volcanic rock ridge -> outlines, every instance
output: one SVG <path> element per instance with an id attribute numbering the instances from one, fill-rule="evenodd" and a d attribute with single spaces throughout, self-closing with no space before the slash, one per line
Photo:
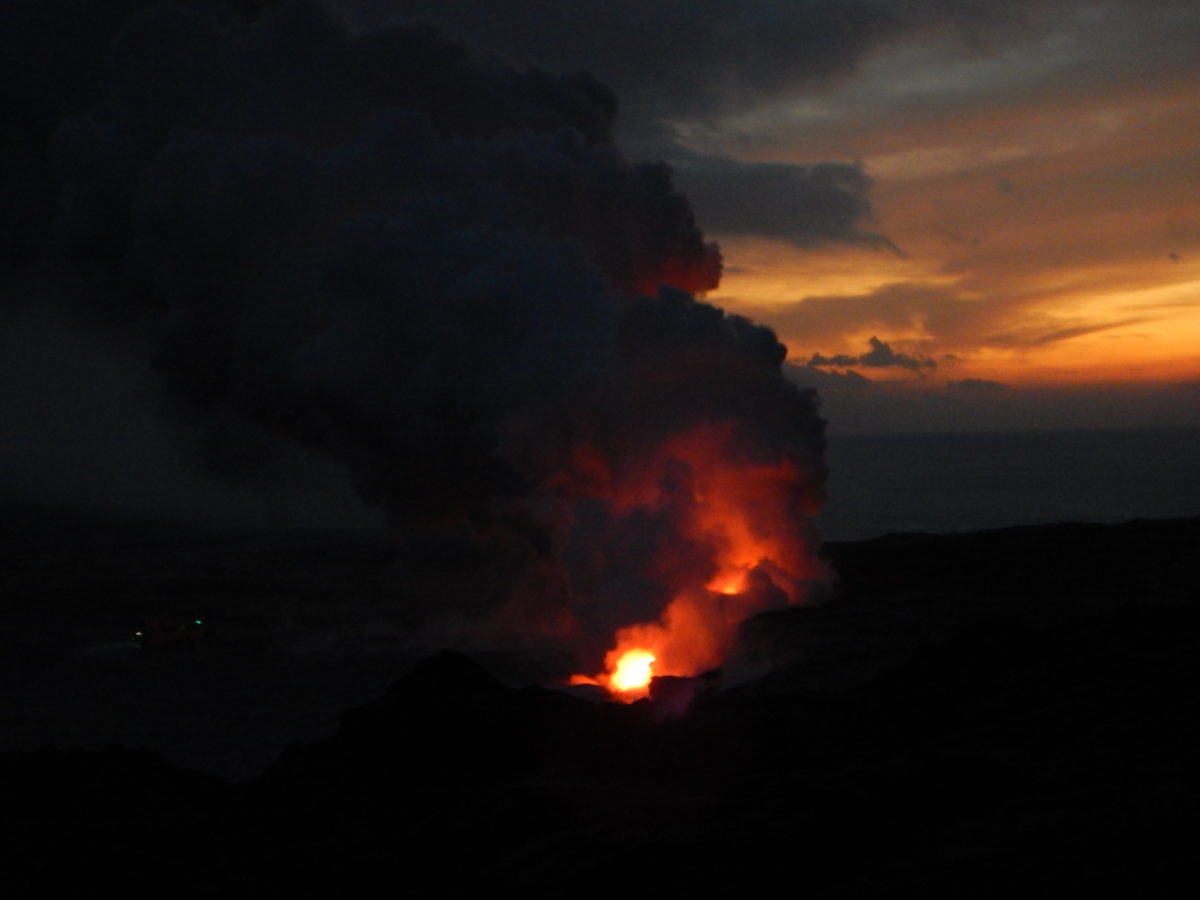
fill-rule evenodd
<path id="1" fill-rule="evenodd" d="M 8 895 L 131 882 L 185 888 L 366 890 L 380 883 L 433 895 L 483 889 L 557 896 L 753 889 L 781 883 L 815 896 L 979 895 L 1129 889 L 1156 896 L 1195 875 L 1194 839 L 1200 820 L 1198 676 L 1200 609 L 1173 579 L 1200 533 L 1200 519 L 1161 523 L 1024 529 L 957 537 L 903 536 L 832 548 L 843 590 L 824 610 L 793 610 L 755 621 L 745 639 L 780 648 L 794 632 L 820 633 L 835 616 L 868 616 L 909 629 L 910 640 L 895 664 L 857 680 L 822 685 L 810 669 L 821 661 L 819 641 L 772 675 L 743 684 L 697 691 L 686 709 L 668 708 L 673 689 L 633 704 L 594 702 L 552 688 L 507 686 L 469 657 L 446 651 L 424 660 L 374 701 L 344 713 L 334 737 L 290 747 L 262 777 L 239 786 L 170 765 L 152 754 L 114 747 L 98 752 L 47 749 L 0 759 L 6 798 L 3 874 Z M 983 610 L 972 620 L 931 614 L 937 596 L 958 597 L 969 583 Z M 1031 616 L 1027 601 L 1057 591 L 1055 615 Z M 1005 578 L 1029 585 L 1004 613 L 993 600 L 1014 590 Z"/>

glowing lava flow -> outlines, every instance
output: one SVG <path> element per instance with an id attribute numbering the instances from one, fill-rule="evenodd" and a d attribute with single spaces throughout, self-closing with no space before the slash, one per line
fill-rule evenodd
<path id="1" fill-rule="evenodd" d="M 627 652 L 618 660 L 609 685 L 612 690 L 621 693 L 626 693 L 647 688 L 652 676 L 652 669 L 655 658 L 649 651 L 635 649 Z"/>
<path id="2" fill-rule="evenodd" d="M 598 684 L 626 703 L 647 695 L 652 676 L 694 676 L 722 665 L 735 646 L 739 624 L 761 611 L 807 601 L 813 584 L 824 577 L 809 523 L 821 500 L 808 486 L 812 477 L 795 458 L 760 456 L 741 450 L 734 429 L 708 425 L 669 437 L 637 471 L 626 470 L 613 486 L 618 513 L 668 524 L 671 538 L 661 538 L 643 566 L 646 580 L 663 588 L 665 604 L 657 619 L 617 629 L 601 675 L 572 677 L 572 683 Z"/>
<path id="3" fill-rule="evenodd" d="M 570 679 L 570 684 L 593 684 L 603 686 L 620 699 L 629 702 L 646 696 L 653 674 L 653 665 L 657 659 L 652 653 L 644 649 L 635 648 L 623 651 L 613 651 L 608 654 L 606 662 L 612 672 L 593 677 L 576 675 Z"/>

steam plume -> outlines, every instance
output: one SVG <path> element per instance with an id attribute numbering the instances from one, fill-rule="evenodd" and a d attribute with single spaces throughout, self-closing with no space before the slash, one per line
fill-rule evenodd
<path id="1" fill-rule="evenodd" d="M 618 628 L 658 621 L 676 597 L 718 594 L 713 580 L 736 568 L 738 607 L 714 633 L 704 663 L 719 659 L 740 616 L 770 603 L 802 600 L 819 575 L 808 523 L 822 501 L 824 432 L 812 396 L 781 377 L 785 350 L 770 331 L 692 298 L 719 282 L 720 254 L 704 238 L 665 166 L 626 164 L 610 137 L 617 105 L 610 91 L 586 75 L 554 76 L 474 57 L 427 27 L 396 27 L 352 37 L 316 3 L 289 3 L 251 23 L 211 8 L 155 6 L 109 24 L 97 89 L 35 93 L 24 142 L 46 147 L 39 190 L 27 191 L 30 251 L 12 267 L 53 277 L 80 316 L 98 317 L 149 337 L 158 371 L 196 419 L 214 429 L 236 420 L 321 451 L 347 466 L 363 496 L 380 505 L 415 548 L 456 541 L 456 565 L 470 557 L 496 589 L 477 603 L 522 633 L 552 632 L 595 660 Z"/>

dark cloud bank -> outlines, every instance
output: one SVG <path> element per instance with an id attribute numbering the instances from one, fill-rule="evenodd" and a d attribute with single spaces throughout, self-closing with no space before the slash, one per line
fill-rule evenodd
<path id="1" fill-rule="evenodd" d="M 727 0 L 581 3 L 539 2 L 504 5 L 470 0 L 337 0 L 336 6 L 362 27 L 397 21 L 430 21 L 478 49 L 563 72 L 583 66 L 614 87 L 621 101 L 620 137 L 635 158 L 669 159 L 676 168 L 677 177 L 712 234 L 766 237 L 804 247 L 835 241 L 895 250 L 887 238 L 861 227 L 871 217 L 870 179 L 860 164 L 842 161 L 800 165 L 789 162 L 749 162 L 722 155 L 694 153 L 681 138 L 681 126 L 693 125 L 718 138 L 727 133 L 724 118 L 800 91 L 815 89 L 853 72 L 867 53 L 905 36 L 934 30 L 950 32 L 978 45 L 1024 20 L 1033 3 L 1006 4 L 1002 11 L 990 2 L 952 4 L 898 3 L 885 0 L 847 0 L 787 3 Z"/>
<path id="2" fill-rule="evenodd" d="M 823 486 L 823 428 L 812 394 L 782 377 L 785 349 L 769 330 L 692 299 L 718 282 L 721 262 L 663 164 L 628 164 L 612 142 L 615 96 L 591 76 L 522 71 L 473 55 L 428 26 L 396 26 L 352 35 L 317 3 L 287 3 L 261 15 L 249 4 L 101 4 L 12 4 L 5 15 L 6 193 L 3 300 L 10 347 L 79 335 L 102 362 L 74 377 L 32 345 L 23 388 L 5 404 L 54 419 L 54 428 L 27 428 L 27 451 L 6 492 L 44 494 L 70 459 L 96 464 L 87 435 L 141 429 L 151 398 L 171 415 L 171 432 L 215 474 L 249 483 L 269 482 L 299 453 L 334 460 L 399 530 L 457 548 L 452 558 L 504 559 L 512 577 L 552 582 L 563 559 L 595 581 L 615 571 L 643 571 L 686 500 L 622 513 L 593 482 L 634 470 L 670 435 L 736 419 L 739 430 L 724 450 L 742 461 L 789 460 L 808 474 L 792 504 L 800 531 L 819 505 Z M 93 422 L 75 432 L 69 409 L 91 371 L 102 369 L 134 384 L 119 401 L 78 401 Z M 625 592 L 630 609 L 606 615 L 605 628 L 649 618 L 662 590 L 650 582 Z M 165 467 L 163 490 L 180 489 L 182 463 Z M 603 478 L 580 448 L 607 460 Z M 684 547 L 693 565 L 707 550 Z"/>
<path id="3" fill-rule="evenodd" d="M 832 356 L 826 356 L 819 353 L 813 354 L 807 364 L 812 367 L 822 367 L 835 366 L 839 367 L 860 366 L 871 368 L 896 367 L 916 372 L 937 367 L 936 360 L 895 351 L 888 343 L 873 336 L 869 340 L 870 350 L 858 356 L 839 354 Z"/>
<path id="4" fill-rule="evenodd" d="M 781 163 L 746 163 L 723 157 L 685 154 L 674 161 L 675 171 L 709 228 L 720 234 L 764 237 L 787 242 L 801 248 L 830 243 L 842 243 L 900 252 L 886 237 L 862 228 L 871 219 L 872 207 L 868 196 L 872 182 L 859 165 L 827 162 L 807 166 Z"/>
<path id="5" fill-rule="evenodd" d="M 908 35 L 947 32 L 977 48 L 1036 24 L 1050 5 L 1038 0 L 968 0 L 952 3 L 906 0 L 800 0 L 786 3 L 769 0 L 582 0 L 538 0 L 516 4 L 500 4 L 471 0 L 335 0 L 359 24 L 418 18 L 437 22 L 464 41 L 514 60 L 563 70 L 584 64 L 615 86 L 631 110 L 633 127 L 661 120 L 707 120 L 852 73 L 869 52 Z"/>

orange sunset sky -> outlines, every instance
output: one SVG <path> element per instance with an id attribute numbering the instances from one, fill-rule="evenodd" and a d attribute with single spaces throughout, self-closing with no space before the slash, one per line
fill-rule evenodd
<path id="1" fill-rule="evenodd" d="M 583 69 L 612 86 L 621 104 L 621 140 L 630 159 L 665 159 L 705 231 L 722 246 L 726 273 L 709 301 L 772 326 L 787 345 L 797 376 L 820 389 L 835 430 L 1200 424 L 1200 6 L 1178 0 L 1043 3 L 1035 0 L 892 3 L 885 0 L 828 0 L 820 2 L 571 3 L 514 7 L 498 17 L 473 0 L 434 4 L 411 0 L 344 0 L 338 5 L 363 20 L 428 18 L 483 52 L 560 71 Z M 884 346 L 867 360 L 873 337 Z"/>
<path id="2" fill-rule="evenodd" d="M 1014 384 L 1173 380 L 1200 377 L 1200 93 L 1194 80 L 1152 76 L 1068 91 L 1054 88 L 1056 72 L 1042 72 L 1036 89 L 1028 82 L 1036 46 L 1018 47 L 991 59 L 951 58 L 946 75 L 906 84 L 896 76 L 911 49 L 882 54 L 842 87 L 815 102 L 784 103 L 758 137 L 764 148 L 796 161 L 842 155 L 860 162 L 873 179 L 874 229 L 892 241 L 897 251 L 846 247 L 799 250 L 778 242 L 722 237 L 728 269 L 716 301 L 773 325 L 797 358 L 812 352 L 858 354 L 875 333 L 898 350 L 938 360 L 936 378 L 986 378 Z M 990 80 L 991 102 L 982 108 L 961 89 L 976 76 Z M 887 104 L 856 111 L 862 97 L 887 97 Z"/>

